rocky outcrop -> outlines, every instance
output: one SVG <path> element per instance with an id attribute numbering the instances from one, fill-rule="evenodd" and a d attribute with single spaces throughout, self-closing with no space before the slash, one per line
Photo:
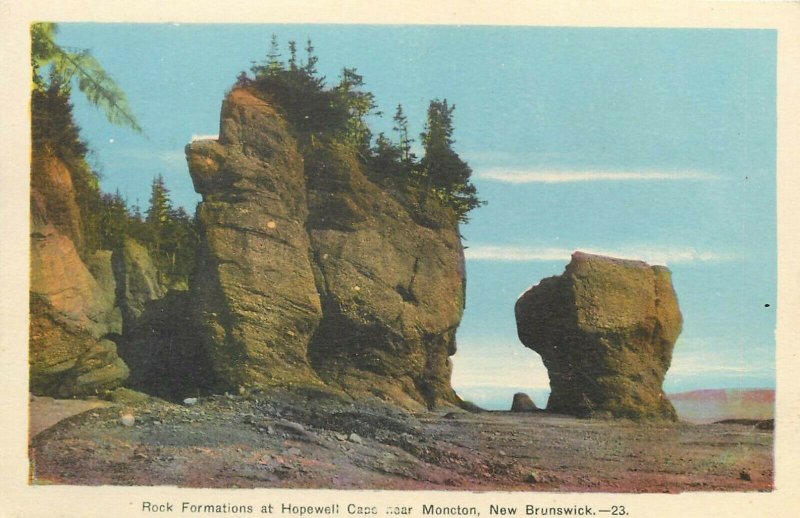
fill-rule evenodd
<path id="1" fill-rule="evenodd" d="M 119 313 L 115 310 L 113 291 L 108 291 L 94 278 L 80 258 L 71 239 L 60 233 L 53 225 L 35 226 L 31 238 L 30 327 L 30 383 L 32 393 L 64 397 L 91 394 L 99 390 L 117 386 L 128 376 L 128 369 L 117 355 L 115 344 L 103 337 L 120 331 Z"/>
<path id="2" fill-rule="evenodd" d="M 197 211 L 200 237 L 195 279 L 191 288 L 200 310 L 205 346 L 214 369 L 231 387 L 280 384 L 323 385 L 307 359 L 307 346 L 322 317 L 321 305 L 309 260 L 310 246 L 305 227 L 307 208 L 303 161 L 285 123 L 269 105 L 244 91 L 236 90 L 223 103 L 219 141 L 198 141 L 187 147 L 188 162 L 195 188 L 204 198 Z"/>
<path id="3" fill-rule="evenodd" d="M 283 118 L 272 105 L 245 89 L 234 89 L 223 103 L 219 140 L 196 141 L 187 147 L 187 157 L 195 188 L 204 198 L 198 209 L 201 241 L 197 270 L 191 289 L 200 310 L 204 342 L 215 371 L 231 386 L 268 385 L 331 387 L 357 397 L 377 396 L 409 408 L 460 403 L 450 385 L 450 357 L 455 351 L 455 333 L 463 307 L 463 253 L 456 225 L 424 226 L 417 223 L 402 202 L 368 179 L 352 153 L 337 145 L 312 143 L 304 159 Z"/>
<path id="4" fill-rule="evenodd" d="M 540 354 L 548 371 L 552 390 L 546 410 L 583 416 L 606 414 L 621 417 L 650 417 L 675 419 L 675 411 L 662 390 L 664 377 L 670 365 L 673 347 L 682 327 L 682 319 L 668 269 L 661 266 L 651 266 L 643 262 L 617 259 L 575 252 L 563 275 L 545 279 L 522 295 L 515 305 L 515 312 L 519 337 L 523 344 Z"/>
<path id="5" fill-rule="evenodd" d="M 85 237 L 82 230 L 81 215 L 73 182 L 71 168 L 88 168 L 84 161 L 74 158 L 70 165 L 50 150 L 36 148 L 33 153 L 31 175 L 30 308 L 29 341 L 30 389 L 36 394 L 63 397 L 87 395 L 120 385 L 128 376 L 128 368 L 116 353 L 116 343 L 108 339 L 122 332 L 122 323 L 119 309 L 115 307 L 115 283 L 108 251 L 90 253 L 82 248 Z"/>
<path id="6" fill-rule="evenodd" d="M 82 250 L 84 238 L 81 222 L 80 209 L 78 205 L 71 172 L 65 161 L 56 156 L 49 150 L 35 150 L 32 156 L 30 207 L 31 227 L 42 227 L 49 224 L 62 235 L 69 239 L 77 250 Z"/>
<path id="7" fill-rule="evenodd" d="M 512 401 L 511 412 L 533 412 L 538 410 L 537 406 L 527 394 L 519 392 L 521 393 L 515 393 Z"/>
<path id="8" fill-rule="evenodd" d="M 124 324 L 127 330 L 135 325 L 136 320 L 140 318 L 144 311 L 147 303 L 163 298 L 166 292 L 160 281 L 157 270 L 147 250 L 143 245 L 132 239 L 126 237 L 120 247 L 113 251 L 111 258 L 117 303 L 121 311 Z"/>

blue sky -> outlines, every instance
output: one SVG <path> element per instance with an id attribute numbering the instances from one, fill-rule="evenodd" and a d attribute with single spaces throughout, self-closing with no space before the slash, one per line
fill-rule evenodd
<path id="1" fill-rule="evenodd" d="M 107 124 L 100 114 L 75 95 L 76 115 L 108 191 L 119 189 L 130 200 L 146 207 L 152 176 L 162 173 L 175 201 L 191 211 L 197 202 L 182 152 L 192 135 L 216 134 L 221 99 L 240 71 L 263 58 L 273 31 L 282 42 L 312 38 L 319 57 L 318 69 L 334 84 L 342 66 L 357 67 L 386 116 L 373 120 L 375 130 L 389 133 L 395 104 L 402 102 L 415 134 L 421 131 L 428 100 L 439 96 L 455 104 L 455 149 L 471 164 L 480 196 L 489 202 L 462 228 L 467 248 L 468 304 L 459 333 L 453 383 L 463 397 L 491 407 L 507 406 L 515 390 L 529 391 L 541 406 L 547 401 L 547 375 L 538 356 L 518 343 L 512 307 L 520 293 L 544 277 L 561 273 L 572 251 L 577 249 L 645 260 L 670 266 L 685 322 L 664 387 L 670 392 L 707 388 L 774 387 L 776 271 L 775 174 L 775 31 L 762 30 L 589 29 L 517 27 L 270 25 L 141 25 L 61 24 L 58 40 L 62 45 L 90 49 L 125 90 L 146 136 Z"/>

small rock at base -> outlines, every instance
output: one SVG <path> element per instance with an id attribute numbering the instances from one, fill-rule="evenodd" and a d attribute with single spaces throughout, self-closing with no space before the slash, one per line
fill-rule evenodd
<path id="1" fill-rule="evenodd" d="M 135 417 L 131 414 L 127 413 L 122 415 L 121 414 L 120 421 L 123 426 L 129 427 L 132 427 L 135 423 Z"/>
<path id="2" fill-rule="evenodd" d="M 197 404 L 198 400 L 197 398 L 187 398 L 183 400 L 183 404 L 187 406 L 192 406 L 196 404 Z"/>
<path id="3" fill-rule="evenodd" d="M 751 481 L 752 479 L 750 473 L 747 469 L 742 469 L 739 474 L 739 479 L 746 481 Z"/>
<path id="4" fill-rule="evenodd" d="M 348 439 L 351 442 L 358 444 L 363 444 L 363 440 L 362 439 L 359 435 L 355 433 L 351 433 Z"/>
<path id="5" fill-rule="evenodd" d="M 533 412 L 537 410 L 537 408 L 535 404 L 527 394 L 520 392 L 514 394 L 512 403 L 511 412 Z"/>

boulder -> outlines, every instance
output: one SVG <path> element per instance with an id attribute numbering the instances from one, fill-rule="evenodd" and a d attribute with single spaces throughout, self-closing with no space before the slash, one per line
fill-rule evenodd
<path id="1" fill-rule="evenodd" d="M 429 227 L 416 222 L 412 211 L 399 199 L 368 178 L 351 151 L 337 144 L 313 142 L 301 149 L 291 135 L 286 121 L 269 101 L 245 89 L 234 89 L 223 102 L 219 140 L 196 141 L 187 147 L 187 159 L 196 191 L 204 196 L 197 212 L 201 242 L 197 270 L 191 289 L 198 305 L 205 346 L 215 371 L 232 387 L 254 385 L 326 386 L 356 397 L 377 397 L 413 409 L 461 403 L 450 385 L 450 357 L 455 351 L 455 331 L 461 317 L 464 300 L 463 252 L 456 223 Z"/>
<path id="2" fill-rule="evenodd" d="M 540 354 L 549 374 L 551 391 L 546 410 L 583 416 L 608 415 L 619 417 L 676 419 L 675 411 L 662 390 L 664 377 L 670 365 L 673 347 L 682 327 L 682 318 L 668 268 L 652 266 L 640 261 L 625 260 L 576 252 L 561 276 L 546 278 L 523 294 L 516 303 L 515 313 L 519 337 L 523 344 Z"/>
<path id="3" fill-rule="evenodd" d="M 527 394 L 523 393 L 514 393 L 511 409 L 510 412 L 533 412 L 538 410 L 537 406 Z"/>

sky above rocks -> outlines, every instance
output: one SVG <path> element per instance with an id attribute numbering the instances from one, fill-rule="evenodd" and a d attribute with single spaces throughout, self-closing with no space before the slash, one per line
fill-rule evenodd
<path id="1" fill-rule="evenodd" d="M 146 135 L 111 126 L 77 94 L 74 109 L 105 191 L 120 190 L 131 204 L 147 205 L 151 178 L 162 173 L 175 203 L 192 211 L 199 198 L 192 188 L 183 149 L 193 136 L 217 134 L 221 99 L 239 72 L 264 59 L 272 32 L 283 46 L 293 38 L 301 49 L 309 36 L 315 44 L 319 71 L 334 85 L 343 66 L 356 67 L 386 116 L 373 118 L 373 129 L 390 134 L 395 105 L 402 102 L 414 134 L 421 132 L 428 100 L 439 97 L 455 105 L 455 149 L 473 166 L 473 180 L 488 205 L 473 212 L 469 224 L 462 226 L 467 256 L 467 307 L 459 332 L 453 384 L 462 397 L 495 408 L 508 407 L 515 391 L 527 391 L 541 407 L 546 401 L 549 380 L 539 357 L 517 340 L 513 309 L 517 296 L 544 277 L 560 274 L 575 249 L 669 265 L 684 317 L 684 330 L 677 343 L 664 387 L 669 393 L 705 388 L 774 388 L 776 278 L 775 157 L 775 31 L 761 30 L 583 29 L 524 27 L 122 24 L 61 24 L 58 42 L 66 47 L 89 48 L 124 89 Z"/>

